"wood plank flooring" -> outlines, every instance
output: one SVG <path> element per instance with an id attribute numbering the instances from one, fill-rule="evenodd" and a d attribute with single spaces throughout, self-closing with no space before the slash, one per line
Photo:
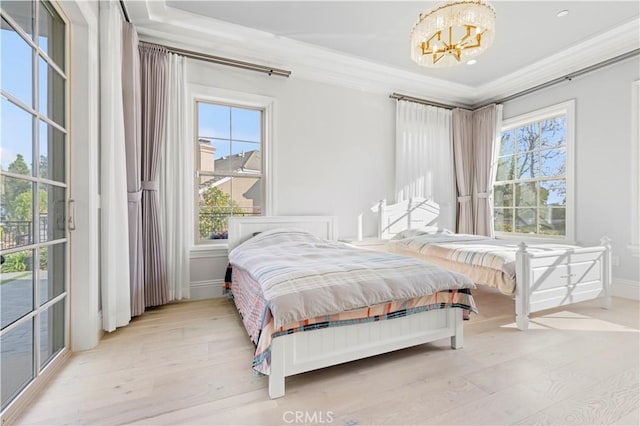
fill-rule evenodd
<path id="1" fill-rule="evenodd" d="M 597 302 L 591 301 L 534 314 L 530 330 L 524 333 L 515 328 L 513 300 L 493 290 L 482 287 L 473 293 L 481 313 L 465 323 L 465 347 L 459 350 L 449 349 L 449 339 L 287 378 L 285 398 L 269 400 L 267 390 L 267 378 L 254 375 L 251 368 L 253 349 L 231 300 L 223 299 L 178 303 L 149 311 L 128 326 L 104 337 L 97 349 L 73 354 L 67 365 L 16 423 L 26 425 L 87 424 L 94 425 L 128 424 L 151 425 L 229 425 L 328 424 L 345 425 L 394 424 L 466 424 L 495 425 L 510 424 L 545 425 L 640 424 L 640 303 L 615 297 L 612 310 L 602 310 Z"/>

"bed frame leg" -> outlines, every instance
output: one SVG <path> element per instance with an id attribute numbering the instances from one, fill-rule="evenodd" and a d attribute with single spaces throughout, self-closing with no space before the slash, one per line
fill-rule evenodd
<path id="1" fill-rule="evenodd" d="M 601 245 L 603 245 L 606 249 L 604 254 L 603 263 L 604 268 L 603 275 L 603 287 L 602 296 L 603 296 L 600 300 L 600 306 L 604 309 L 611 309 L 612 305 L 611 292 L 612 270 L 611 272 L 612 260 L 612 250 L 611 239 L 606 236 L 603 236 L 600 241 Z"/>
<path id="2" fill-rule="evenodd" d="M 529 304 L 529 299 L 532 278 L 529 269 L 529 255 L 526 243 L 520 241 L 516 255 L 516 301 L 515 305 L 516 315 L 516 325 L 519 330 L 524 331 L 528 330 L 530 309 Z"/>
<path id="3" fill-rule="evenodd" d="M 269 395 L 270 399 L 274 399 L 279 398 L 284 396 L 285 392 L 285 380 L 283 376 L 275 377 L 272 371 L 269 377 Z"/>
<path id="4" fill-rule="evenodd" d="M 463 309 L 459 308 L 449 308 L 449 320 L 454 329 L 454 334 L 451 338 L 451 349 L 458 349 L 462 348 L 464 343 L 463 332 Z"/>
<path id="5" fill-rule="evenodd" d="M 612 307 L 612 298 L 609 296 L 605 297 L 600 299 L 600 304 L 601 308 L 606 309 L 611 309 Z"/>
<path id="6" fill-rule="evenodd" d="M 524 315 L 516 315 L 516 324 L 518 329 L 522 331 L 524 331 L 528 330 L 529 320 L 528 316 Z"/>
<path id="7" fill-rule="evenodd" d="M 284 396 L 285 392 L 284 360 L 283 342 L 280 339 L 274 338 L 271 344 L 271 357 L 269 381 L 269 398 L 274 399 Z"/>

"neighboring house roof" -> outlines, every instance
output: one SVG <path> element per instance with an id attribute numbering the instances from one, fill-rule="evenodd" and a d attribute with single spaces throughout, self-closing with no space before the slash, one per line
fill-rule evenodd
<path id="1" fill-rule="evenodd" d="M 262 160 L 261 155 L 261 151 L 257 150 L 251 150 L 253 151 L 244 152 L 237 154 L 220 158 L 215 160 L 214 170 L 217 170 L 222 172 L 231 171 L 235 172 L 252 171 L 257 171 L 261 170 Z"/>
<path id="2" fill-rule="evenodd" d="M 245 173 L 249 174 L 254 173 L 259 173 L 262 169 L 262 152 L 257 150 L 250 151 L 223 157 L 215 160 L 214 163 L 214 170 L 223 173 L 231 172 L 240 173 Z M 228 180 L 228 177 L 220 176 L 214 176 L 200 184 L 200 191 L 217 186 Z"/>

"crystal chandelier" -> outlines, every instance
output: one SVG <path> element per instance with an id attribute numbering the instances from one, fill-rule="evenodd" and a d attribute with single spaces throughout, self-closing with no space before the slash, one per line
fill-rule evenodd
<path id="1" fill-rule="evenodd" d="M 492 44 L 495 33 L 495 11 L 491 5 L 484 1 L 478 0 L 470 0 L 466 1 L 455 1 L 441 5 L 420 16 L 411 33 L 411 58 L 420 65 L 428 67 L 448 67 L 457 65 L 481 54 Z"/>

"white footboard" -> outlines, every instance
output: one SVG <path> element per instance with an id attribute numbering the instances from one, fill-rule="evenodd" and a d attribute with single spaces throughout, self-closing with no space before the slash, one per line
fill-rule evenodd
<path id="1" fill-rule="evenodd" d="M 427 311 L 394 319 L 328 328 L 280 336 L 273 339 L 271 346 L 271 358 L 269 382 L 269 394 L 271 399 L 283 396 L 285 392 L 285 377 L 321 368 L 450 337 L 452 348 L 457 349 L 463 346 L 462 308 L 448 308 Z"/>
<path id="2" fill-rule="evenodd" d="M 530 313 L 573 303 L 594 299 L 601 298 L 603 307 L 609 308 L 611 302 L 609 289 L 611 281 L 611 248 L 609 239 L 605 237 L 601 242 L 601 246 L 581 248 L 568 250 L 533 253 L 527 251 L 526 243 L 520 243 L 516 258 L 516 324 L 519 329 L 524 330 L 528 329 L 528 317 Z"/>

